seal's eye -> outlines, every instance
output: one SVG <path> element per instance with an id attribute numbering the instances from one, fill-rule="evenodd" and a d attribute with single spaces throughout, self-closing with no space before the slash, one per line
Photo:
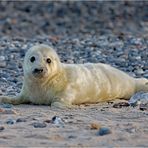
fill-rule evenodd
<path id="1" fill-rule="evenodd" d="M 50 64 L 51 63 L 51 59 L 49 58 L 48 57 L 46 61 L 48 61 L 46 62 Z"/>
<path id="2" fill-rule="evenodd" d="M 33 63 L 35 61 L 35 57 L 34 56 L 30 58 L 30 61 Z"/>

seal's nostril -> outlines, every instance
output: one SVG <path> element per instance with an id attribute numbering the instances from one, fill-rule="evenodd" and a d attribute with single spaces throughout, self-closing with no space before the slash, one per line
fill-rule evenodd
<path id="1" fill-rule="evenodd" d="M 43 71 L 43 69 L 39 69 L 35 68 L 33 72 L 36 73 L 42 73 Z"/>

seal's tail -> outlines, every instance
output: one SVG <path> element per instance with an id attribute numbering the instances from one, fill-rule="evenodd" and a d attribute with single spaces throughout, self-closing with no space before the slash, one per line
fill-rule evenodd
<path id="1" fill-rule="evenodd" d="M 147 92 L 148 92 L 148 79 L 144 78 L 140 78 L 136 79 L 136 92 L 142 91 Z"/>

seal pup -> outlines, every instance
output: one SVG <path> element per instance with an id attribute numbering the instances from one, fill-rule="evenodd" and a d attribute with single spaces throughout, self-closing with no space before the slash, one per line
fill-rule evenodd
<path id="1" fill-rule="evenodd" d="M 125 73 L 109 65 L 100 63 L 95 64 L 91 63 L 81 64 L 67 64 L 61 63 L 59 57 L 56 52 L 52 48 L 48 46 L 43 44 L 39 44 L 29 49 L 25 56 L 23 67 L 24 73 L 24 78 L 23 85 L 21 91 L 19 95 L 13 98 L 5 96 L 0 96 L 0 102 L 6 103 L 19 104 L 25 103 L 42 104 L 54 106 L 59 107 L 71 107 L 71 105 L 79 105 L 85 103 L 96 103 L 100 102 L 113 100 L 118 99 L 128 99 L 135 93 L 141 91 L 148 91 L 148 79 L 142 78 L 137 79 L 132 77 Z"/>

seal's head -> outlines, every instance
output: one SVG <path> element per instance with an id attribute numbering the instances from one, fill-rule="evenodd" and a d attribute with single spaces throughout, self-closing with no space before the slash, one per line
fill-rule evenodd
<path id="1" fill-rule="evenodd" d="M 61 65 L 60 60 L 57 54 L 52 48 L 48 46 L 43 44 L 39 44 L 39 45 L 34 46 L 28 50 L 28 51 L 25 56 L 24 63 L 24 76 L 28 78 L 37 80 L 37 81 L 46 79 L 46 80 L 51 78 L 58 73 L 61 68 Z"/>

